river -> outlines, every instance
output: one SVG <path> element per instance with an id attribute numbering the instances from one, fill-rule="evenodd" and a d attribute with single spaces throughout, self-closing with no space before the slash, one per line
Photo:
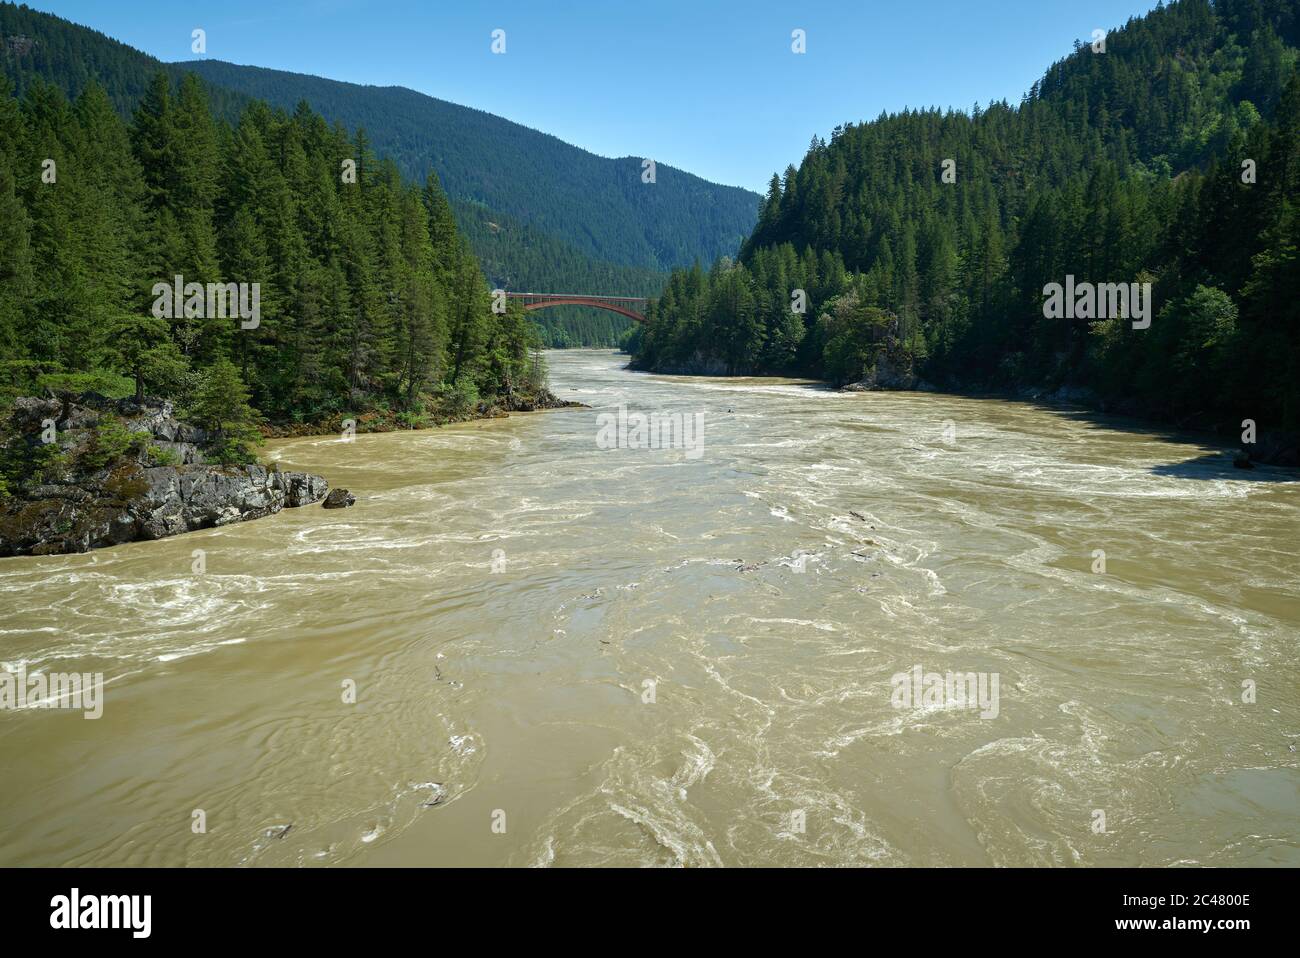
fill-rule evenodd
<path id="1" fill-rule="evenodd" d="M 351 510 L 295 509 L 258 521 L 78 556 L 0 559 L 0 659 L 6 669 L 105 673 L 102 718 L 58 708 L 0 712 L 0 865 L 1300 865 L 1300 483 L 1285 469 L 1234 470 L 1221 452 L 1144 427 L 1020 403 L 924 394 L 843 394 L 798 381 L 669 377 L 628 372 L 612 351 L 549 353 L 555 393 L 591 405 L 425 431 L 278 441 L 265 452 L 285 467 L 319 472 L 359 498 Z M 703 415 L 702 443 L 689 449 L 600 448 L 601 424 L 621 405 L 632 413 Z M 916 670 L 976 674 L 997 705 L 898 699 Z"/>

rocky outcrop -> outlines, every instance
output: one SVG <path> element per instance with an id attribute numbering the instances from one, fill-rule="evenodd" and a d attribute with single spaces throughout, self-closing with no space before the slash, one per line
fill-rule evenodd
<path id="1" fill-rule="evenodd" d="M 116 415 L 129 431 L 148 435 L 150 444 L 161 452 L 170 453 L 182 464 L 200 464 L 205 462 L 201 447 L 211 439 L 206 430 L 176 419 L 172 401 L 148 398 L 139 404 L 130 399 L 113 400 L 88 392 L 72 402 L 46 398 L 22 397 L 13 401 L 11 425 L 15 433 L 25 436 L 37 436 L 47 423 L 53 423 L 65 446 L 76 445 L 82 434 L 96 426 L 104 415 Z"/>
<path id="2" fill-rule="evenodd" d="M 4 49 L 15 57 L 27 56 L 38 45 L 38 41 L 31 37 L 24 35 L 10 35 L 5 38 Z"/>
<path id="3" fill-rule="evenodd" d="M 532 412 L 551 409 L 570 408 L 587 408 L 584 403 L 560 399 L 548 390 L 542 389 L 535 393 L 526 395 L 512 394 L 506 397 L 501 404 L 505 412 Z"/>
<path id="4" fill-rule="evenodd" d="M 860 381 L 842 386 L 843 391 L 910 390 L 933 391 L 934 387 L 916 375 L 910 363 L 897 362 L 886 353 L 882 353 L 873 366 Z"/>
<path id="5" fill-rule="evenodd" d="M 74 398 L 17 398 L 3 436 L 3 450 L 9 461 L 30 463 L 24 478 L 0 496 L 0 556 L 75 553 L 137 540 L 154 540 L 194 530 L 262 517 L 322 500 L 329 487 L 320 476 L 252 465 L 207 464 L 203 450 L 212 438 L 205 430 L 176 419 L 171 402 L 150 399 L 140 403 L 85 394 Z M 112 455 L 98 454 L 97 438 L 107 422 L 128 439 Z"/>
<path id="6" fill-rule="evenodd" d="M 154 540 L 194 530 L 262 517 L 323 499 L 328 487 L 324 479 L 312 474 L 284 472 L 255 465 L 226 467 L 194 465 L 144 468 L 136 464 L 127 464 L 75 483 L 48 484 L 31 488 L 25 498 L 9 500 L 0 510 L 0 556 L 75 553 L 137 540 Z"/>

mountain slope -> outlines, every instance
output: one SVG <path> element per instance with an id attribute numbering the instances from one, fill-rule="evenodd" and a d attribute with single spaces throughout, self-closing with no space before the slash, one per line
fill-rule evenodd
<path id="1" fill-rule="evenodd" d="M 631 280 L 640 292 L 649 277 L 673 267 L 733 254 L 756 221 L 759 196 L 740 188 L 716 185 L 660 163 L 655 184 L 641 183 L 641 158 L 606 159 L 511 121 L 402 88 L 361 86 L 316 77 L 208 60 L 167 64 L 93 30 L 8 2 L 0 2 L 0 65 L 20 95 L 38 78 L 54 83 L 75 98 L 92 79 L 104 86 L 118 112 L 127 117 L 144 94 L 152 75 L 162 68 L 177 77 L 193 71 L 206 81 L 215 113 L 233 123 L 250 100 L 262 100 L 291 112 L 303 99 L 330 122 L 365 131 L 373 152 L 394 159 L 406 179 L 422 184 L 430 168 L 436 171 L 459 216 L 486 212 L 485 222 L 511 221 L 529 229 L 527 238 L 515 231 L 481 246 L 487 234 L 468 221 L 461 222 L 483 261 L 496 264 L 494 282 L 526 276 L 539 287 L 577 290 L 612 277 Z M 613 267 L 631 267 L 636 273 L 620 275 Z"/>
<path id="2" fill-rule="evenodd" d="M 422 189 L 404 181 L 389 159 L 359 165 L 355 181 L 340 176 L 338 157 L 348 155 L 356 141 L 305 108 L 288 115 L 253 103 L 233 130 L 214 117 L 200 78 L 186 75 L 177 92 L 160 72 L 127 125 L 99 86 L 90 85 L 71 105 L 53 84 L 33 85 L 21 102 L 11 97 L 8 79 L 0 75 L 0 400 L 50 394 L 67 401 L 86 390 L 143 403 L 146 395 L 172 398 L 214 442 L 203 453 L 230 464 L 251 459 L 262 415 L 283 426 L 353 416 L 409 426 L 462 415 L 498 402 L 506 409 L 546 401 L 542 367 L 532 354 L 537 340 L 520 304 L 495 313 L 479 265 L 456 230 L 450 204 L 432 178 Z M 42 443 L 32 433 L 0 435 L 0 491 L 101 472 L 132 449 L 159 466 L 168 456 L 150 454 L 115 419 L 104 417 L 88 448 Z"/>
<path id="3" fill-rule="evenodd" d="M 641 182 L 641 157 L 609 159 L 591 154 L 551 136 L 484 112 L 442 101 L 405 88 L 364 86 L 286 72 L 207 60 L 175 64 L 178 69 L 193 70 L 210 83 L 288 108 L 304 99 L 330 120 L 351 128 L 364 127 L 376 150 L 393 158 L 408 177 L 421 181 L 432 163 L 450 197 L 479 203 L 561 239 L 590 256 L 618 264 L 661 270 L 732 254 L 755 221 L 759 196 L 741 188 L 716 185 L 659 162 L 655 184 Z"/>
<path id="4" fill-rule="evenodd" d="M 1166 4 L 1109 35 L 1104 52 L 1084 45 L 1049 69 L 1017 108 L 1001 102 L 973 112 L 908 111 L 838 128 L 772 182 L 756 229 L 744 245 L 739 264 L 675 273 L 634 344 L 638 364 L 651 369 L 717 369 L 743 373 L 795 370 L 841 382 L 906 385 L 917 376 L 958 387 L 1054 390 L 1065 385 L 1135 414 L 1226 429 L 1247 418 L 1283 431 L 1300 431 L 1300 235 L 1300 76 L 1296 72 L 1300 26 L 1295 3 L 1280 0 L 1184 0 Z M 1143 327 L 1093 311 L 1056 317 L 1045 306 L 1045 290 L 1072 277 L 1086 284 L 1151 284 L 1150 326 Z M 792 289 L 806 291 L 808 311 L 791 313 Z"/>
<path id="5" fill-rule="evenodd" d="M 74 99 L 93 81 L 104 88 L 118 114 L 127 119 L 147 91 L 153 74 L 168 67 L 160 61 L 102 33 L 55 16 L 9 2 L 0 2 L 0 69 L 11 79 L 16 95 L 21 98 L 35 81 L 42 80 L 60 87 L 69 99 Z M 209 91 L 209 100 L 216 115 L 234 119 L 250 99 L 241 94 L 215 89 Z"/>

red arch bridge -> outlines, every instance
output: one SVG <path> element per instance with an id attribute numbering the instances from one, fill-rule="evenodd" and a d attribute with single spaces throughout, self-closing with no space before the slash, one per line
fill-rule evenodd
<path id="1" fill-rule="evenodd" d="M 632 297 L 597 295 L 510 292 L 506 292 L 505 297 L 522 301 L 525 310 L 529 311 L 564 305 L 589 306 L 608 310 L 640 322 L 644 322 L 647 299 L 643 297 Z"/>

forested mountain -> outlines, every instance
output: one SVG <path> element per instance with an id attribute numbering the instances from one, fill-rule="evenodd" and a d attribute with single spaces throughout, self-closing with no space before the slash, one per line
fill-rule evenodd
<path id="1" fill-rule="evenodd" d="M 461 229 L 474 249 L 492 287 L 525 291 L 578 292 L 616 290 L 623 296 L 656 296 L 662 289 L 667 273 L 648 269 L 618 265 L 591 258 L 575 248 L 527 224 L 487 209 L 483 205 L 461 200 L 451 202 Z M 609 311 L 566 305 L 528 314 L 538 324 L 545 345 L 556 347 L 581 346 L 616 346 L 632 321 Z"/>
<path id="2" fill-rule="evenodd" d="M 750 191 L 711 183 L 658 162 L 655 184 L 642 183 L 642 157 L 603 158 L 548 135 L 481 111 L 441 101 L 405 88 L 366 86 L 207 59 L 175 64 L 175 68 L 195 71 L 211 83 L 289 108 L 304 98 L 328 119 L 352 128 L 364 127 L 376 149 L 392 157 L 410 178 L 423 178 L 431 163 L 451 197 L 480 203 L 499 214 L 521 220 L 595 258 L 617 264 L 660 270 L 733 253 L 754 223 L 759 197 Z"/>
<path id="3" fill-rule="evenodd" d="M 1300 428 L 1300 195 L 1300 79 L 1296 72 L 1300 18 L 1289 0 L 1179 0 L 1132 21 L 1106 38 L 1104 51 L 1085 44 L 1053 66 L 1016 107 L 1003 102 L 963 112 L 907 111 L 837 128 L 828 143 L 816 138 L 799 166 L 773 178 L 757 225 L 735 262 L 675 272 L 663 296 L 650 306 L 651 325 L 633 336 L 634 361 L 645 368 L 810 373 L 842 383 L 879 377 L 881 365 L 961 388 L 1085 387 L 1118 407 L 1154 417 L 1228 427 L 1247 417 L 1293 433 Z M 1152 282 L 1156 312 L 1148 329 L 1094 313 L 1075 319 L 1045 317 L 1045 287 L 1069 278 L 1096 284 Z M 807 294 L 806 312 L 791 309 L 796 288 Z"/>
<path id="4" fill-rule="evenodd" d="M 223 455 L 245 459 L 259 413 L 284 424 L 375 412 L 415 426 L 434 416 L 458 416 L 482 398 L 510 401 L 542 393 L 534 329 L 514 302 L 502 315 L 491 311 L 488 287 L 434 174 L 420 187 L 405 182 L 392 160 L 376 158 L 360 135 L 351 136 L 302 105 L 291 114 L 251 101 L 234 126 L 213 116 L 201 79 L 188 74 L 178 87 L 162 72 L 156 74 L 128 124 L 119 117 L 105 91 L 92 82 L 71 104 L 53 84 L 31 83 L 20 102 L 0 76 L 0 392 L 6 397 L 52 392 L 66 397 L 88 389 L 112 396 L 164 395 L 232 443 Z M 16 442 L 0 459 L 0 477 L 24 481 L 49 465 L 31 457 L 58 447 Z"/>
<path id="5" fill-rule="evenodd" d="M 391 159 L 408 182 L 423 183 L 430 170 L 436 171 L 491 282 L 516 290 L 608 292 L 635 295 L 660 291 L 667 269 L 734 253 L 755 223 L 760 196 L 747 190 L 714 184 L 659 163 L 654 184 L 642 183 L 641 157 L 603 158 L 500 117 L 396 87 L 375 87 L 210 60 L 166 64 L 87 28 L 13 3 L 0 2 L 0 38 L 26 38 L 0 45 L 0 64 L 21 96 L 32 82 L 44 78 L 74 98 L 92 81 L 100 83 L 124 118 L 135 109 L 157 69 L 166 69 L 177 79 L 191 71 L 205 78 L 215 115 L 234 124 L 248 101 L 259 100 L 292 112 L 304 100 L 329 122 L 364 132 L 369 148 Z M 560 310 L 559 318 L 577 318 L 578 312 Z"/>
<path id="6" fill-rule="evenodd" d="M 21 97 L 30 85 L 43 81 L 56 85 L 72 100 L 94 83 L 103 88 L 115 110 L 124 118 L 128 118 L 147 91 L 156 72 L 170 68 L 158 60 L 95 30 L 8 0 L 0 0 L 0 68 L 8 76 L 17 95 Z M 234 120 L 249 98 L 245 95 L 219 89 L 209 91 L 209 99 L 215 114 Z"/>

